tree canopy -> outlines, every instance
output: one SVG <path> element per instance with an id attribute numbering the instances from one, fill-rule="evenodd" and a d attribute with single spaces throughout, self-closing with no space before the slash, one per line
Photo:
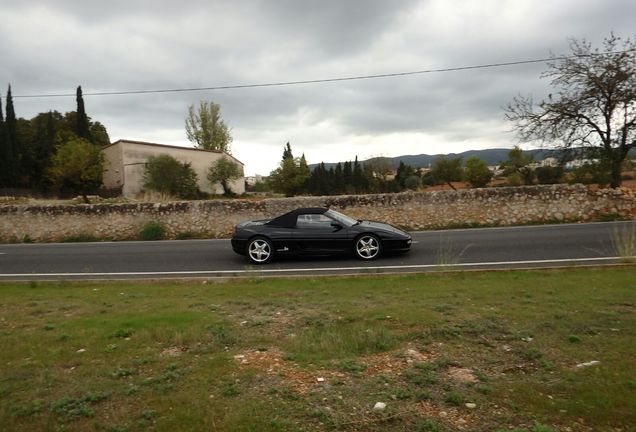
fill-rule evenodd
<path id="1" fill-rule="evenodd" d="M 98 147 L 110 144 L 110 140 L 105 127 L 100 122 L 94 122 L 86 115 L 80 87 L 77 92 L 77 111 L 72 111 L 62 114 L 56 111 L 52 111 L 41 113 L 30 119 L 20 118 L 16 116 L 11 95 L 11 87 L 9 87 L 6 100 L 6 118 L 2 118 L 2 111 L 0 107 L 0 188 L 28 188 L 44 192 L 50 191 L 52 184 L 46 170 L 51 166 L 52 158 L 57 148 L 77 138 L 83 138 Z"/>
<path id="2" fill-rule="evenodd" d="M 233 194 L 229 182 L 233 180 L 241 178 L 243 175 L 242 169 L 239 165 L 225 157 L 222 157 L 216 161 L 209 167 L 207 177 L 208 181 L 213 188 L 218 182 L 222 186 L 224 195 L 228 196 Z"/>
<path id="3" fill-rule="evenodd" d="M 448 158 L 444 156 L 439 156 L 436 160 L 431 169 L 431 173 L 438 183 L 447 183 L 453 190 L 457 189 L 451 184 L 453 182 L 462 180 L 463 172 L 461 158 Z"/>
<path id="4" fill-rule="evenodd" d="M 483 188 L 489 183 L 493 175 L 484 161 L 475 156 L 471 156 L 465 161 L 464 174 L 464 178 L 473 188 Z"/>
<path id="5" fill-rule="evenodd" d="M 230 146 L 232 141 L 230 129 L 221 117 L 221 106 L 213 102 L 200 101 L 199 106 L 195 108 L 194 104 L 188 107 L 188 113 L 185 122 L 186 133 L 189 140 L 198 148 L 209 150 L 214 150 L 223 151 L 227 153 L 231 152 Z"/>
<path id="6" fill-rule="evenodd" d="M 514 185 L 518 185 L 522 184 L 529 185 L 533 184 L 534 180 L 534 172 L 529 165 L 534 162 L 534 158 L 532 154 L 524 154 L 523 150 L 520 147 L 516 146 L 509 151 L 507 160 L 501 163 L 500 167 L 504 170 L 504 175 L 508 177 L 510 183 Z"/>
<path id="7" fill-rule="evenodd" d="M 57 189 L 69 191 L 83 195 L 84 202 L 88 203 L 87 194 L 97 191 L 102 184 L 104 157 L 101 149 L 84 139 L 75 137 L 64 143 L 58 147 L 56 152 L 51 159 L 51 165 L 47 171 L 48 177 Z"/>
<path id="8" fill-rule="evenodd" d="M 624 40 L 612 34 L 602 43 L 602 50 L 595 48 L 585 40 L 572 39 L 570 43 L 571 55 L 567 57 L 554 57 L 541 77 L 550 79 L 555 92 L 535 105 L 531 96 L 518 96 L 508 105 L 506 117 L 514 122 L 521 141 L 538 141 L 545 145 L 579 150 L 591 157 L 606 161 L 611 177 L 611 186 L 616 187 L 621 185 L 621 165 L 630 150 L 636 146 L 636 41 Z"/>
<path id="9" fill-rule="evenodd" d="M 294 158 L 289 141 L 285 147 L 279 167 L 270 173 L 269 181 L 274 191 L 285 194 L 287 196 L 292 196 L 301 194 L 305 192 L 307 188 L 307 184 L 311 174 L 304 155 L 300 158 Z"/>

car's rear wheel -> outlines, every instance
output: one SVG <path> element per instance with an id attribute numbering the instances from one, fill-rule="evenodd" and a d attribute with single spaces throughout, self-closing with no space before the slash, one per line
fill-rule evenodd
<path id="1" fill-rule="evenodd" d="M 273 245 L 270 240 L 264 237 L 255 237 L 248 242 L 247 251 L 247 256 L 250 261 L 255 264 L 264 264 L 269 262 L 273 259 L 274 253 Z"/>
<path id="2" fill-rule="evenodd" d="M 358 259 L 365 260 L 372 260 L 376 258 L 380 255 L 382 247 L 379 238 L 374 235 L 370 234 L 364 234 L 356 239 L 354 246 L 354 253 Z"/>

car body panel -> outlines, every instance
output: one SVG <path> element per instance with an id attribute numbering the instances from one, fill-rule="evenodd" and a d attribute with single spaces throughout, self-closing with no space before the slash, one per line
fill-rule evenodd
<path id="1" fill-rule="evenodd" d="M 411 235 L 389 224 L 373 221 L 358 221 L 324 208 L 300 208 L 275 218 L 255 221 L 246 221 L 237 225 L 231 241 L 232 247 L 237 254 L 246 255 L 248 242 L 255 237 L 264 237 L 271 241 L 276 255 L 326 255 L 352 253 L 356 239 L 365 234 L 371 234 L 380 240 L 383 251 L 396 251 L 405 252 L 410 249 L 411 241 Z"/>

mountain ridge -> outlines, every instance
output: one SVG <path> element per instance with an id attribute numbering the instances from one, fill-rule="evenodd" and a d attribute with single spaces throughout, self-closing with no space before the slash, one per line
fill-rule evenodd
<path id="1" fill-rule="evenodd" d="M 397 168 L 401 162 L 416 168 L 432 166 L 436 159 L 442 156 L 452 158 L 461 157 L 463 160 L 471 156 L 475 156 L 486 162 L 487 165 L 497 165 L 508 158 L 508 154 L 511 148 L 491 148 L 493 149 L 471 150 L 459 153 L 437 154 L 432 155 L 428 154 L 410 155 L 403 155 L 389 158 L 393 167 Z M 555 154 L 559 150 L 545 149 L 535 149 L 531 150 L 524 150 L 523 154 L 533 154 L 535 161 L 540 161 Z M 344 163 L 344 160 L 339 162 L 324 162 L 325 167 L 328 169 L 335 166 L 339 163 Z M 312 169 L 320 164 L 310 164 L 308 168 Z M 364 163 L 377 158 L 370 158 L 359 162 Z"/>

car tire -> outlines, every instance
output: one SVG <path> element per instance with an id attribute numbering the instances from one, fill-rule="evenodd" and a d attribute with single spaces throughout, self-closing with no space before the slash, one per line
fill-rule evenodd
<path id="1" fill-rule="evenodd" d="M 364 234 L 355 239 L 353 248 L 354 254 L 358 259 L 367 261 L 375 259 L 379 257 L 381 253 L 382 249 L 381 242 L 378 237 L 372 234 Z"/>
<path id="2" fill-rule="evenodd" d="M 248 241 L 246 251 L 246 255 L 249 261 L 254 264 L 260 265 L 265 264 L 269 262 L 273 259 L 274 255 L 274 250 L 272 242 L 268 239 L 264 237 L 254 237 Z"/>

